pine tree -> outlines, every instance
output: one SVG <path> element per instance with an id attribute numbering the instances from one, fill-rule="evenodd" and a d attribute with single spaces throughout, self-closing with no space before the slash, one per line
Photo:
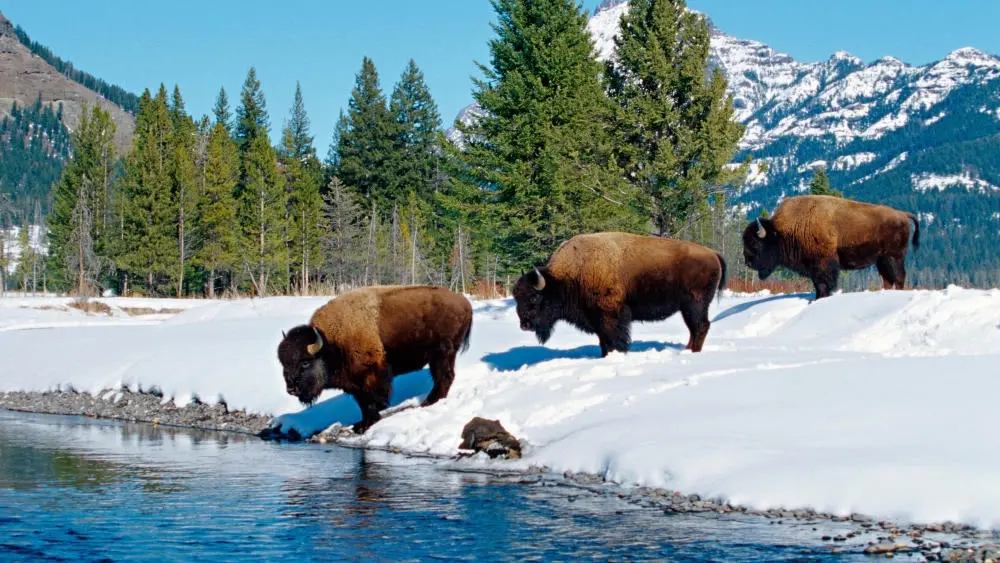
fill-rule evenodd
<path id="1" fill-rule="evenodd" d="M 234 135 L 241 153 L 245 153 L 256 138 L 267 135 L 269 119 L 266 107 L 266 100 L 259 81 L 256 76 L 255 67 L 250 67 L 241 92 L 241 103 L 236 112 L 235 135 Z"/>
<path id="2" fill-rule="evenodd" d="M 216 285 L 222 275 L 232 277 L 234 268 L 238 265 L 237 254 L 238 228 L 236 202 L 233 196 L 239 172 L 239 164 L 237 148 L 224 124 L 218 121 L 212 128 L 208 143 L 205 168 L 205 189 L 198 201 L 197 212 L 199 219 L 198 234 L 202 244 L 193 259 L 207 272 L 207 293 L 209 298 L 214 298 Z"/>
<path id="3" fill-rule="evenodd" d="M 361 243 L 365 234 L 365 221 L 364 212 L 355 201 L 353 196 L 336 177 L 332 177 L 324 196 L 324 205 L 328 228 L 323 242 L 327 259 L 325 267 L 329 279 L 333 280 L 337 291 L 342 290 L 346 285 L 357 285 L 362 262 L 362 248 Z"/>
<path id="4" fill-rule="evenodd" d="M 632 0 L 620 23 L 620 35 L 615 38 L 616 56 L 606 64 L 605 72 L 610 95 L 616 103 L 614 126 L 617 139 L 619 161 L 634 185 L 642 191 L 658 234 L 678 235 L 706 212 L 710 197 L 739 180 L 746 172 L 745 166 L 733 170 L 728 168 L 745 127 L 733 121 L 732 97 L 726 94 L 726 81 L 719 68 L 708 73 L 709 34 L 707 22 L 703 16 L 686 10 L 684 0 Z"/>
<path id="5" fill-rule="evenodd" d="M 606 127 L 612 109 L 600 81 L 600 69 L 586 25 L 587 17 L 573 0 L 492 0 L 498 22 L 492 26 L 498 36 L 490 41 L 491 66 L 479 65 L 486 78 L 475 80 L 474 98 L 486 114 L 473 127 L 460 127 L 468 141 L 463 157 L 465 169 L 457 172 L 464 182 L 469 180 L 486 196 L 493 223 L 479 232 L 494 234 L 494 246 L 507 254 L 511 267 L 521 269 L 545 259 L 561 241 L 581 232 L 600 230 L 645 230 L 640 216 L 636 213 L 634 196 L 613 159 L 613 144 Z"/>
<path id="6" fill-rule="evenodd" d="M 272 288 L 285 289 L 288 280 L 273 280 L 276 273 L 283 274 L 287 269 L 287 256 L 286 237 L 287 233 L 286 214 L 287 199 L 282 178 L 278 172 L 275 153 L 266 134 L 255 137 L 241 157 L 245 180 L 240 193 L 240 220 L 243 235 L 241 252 L 244 262 L 244 267 L 251 279 L 256 295 L 267 296 Z"/>
<path id="7" fill-rule="evenodd" d="M 108 113 L 97 106 L 90 108 L 84 106 L 80 121 L 72 137 L 74 157 L 66 165 L 58 183 L 53 188 L 54 205 L 49 218 L 49 252 L 56 277 L 67 288 L 78 294 L 88 294 L 95 289 L 102 266 L 107 266 L 112 252 L 109 246 L 112 227 L 109 193 L 113 179 L 115 126 Z"/>
<path id="8" fill-rule="evenodd" d="M 176 271 L 177 243 L 176 213 L 173 204 L 171 169 L 171 151 L 173 131 L 165 86 L 161 85 L 156 97 L 152 97 L 147 89 L 140 98 L 132 149 L 125 159 L 125 175 L 120 184 L 121 201 L 118 261 L 119 268 L 145 282 L 147 294 L 161 293 L 163 284 Z M 129 285 L 127 277 L 122 288 L 127 292 Z"/>
<path id="9" fill-rule="evenodd" d="M 830 185 L 829 180 L 824 167 L 818 167 L 814 169 L 812 178 L 808 186 L 811 195 L 828 195 L 838 197 L 843 197 L 843 193 L 837 190 L 832 189 Z"/>
<path id="10" fill-rule="evenodd" d="M 301 86 L 297 84 L 289 120 L 283 130 L 280 160 L 282 164 L 286 188 L 289 197 L 288 214 L 288 225 L 292 231 L 289 240 L 291 253 L 290 262 L 296 269 L 297 284 L 300 292 L 307 294 L 311 275 L 315 267 L 320 264 L 321 248 L 321 236 L 324 225 L 323 200 L 320 194 L 320 183 L 322 179 L 322 170 L 313 145 L 313 138 L 310 134 L 310 124 L 301 93 Z"/>
<path id="11" fill-rule="evenodd" d="M 228 96 L 224 87 L 221 87 L 217 96 L 213 110 L 215 122 L 223 125 L 227 132 L 231 134 L 232 130 L 232 113 L 229 104 Z"/>
<path id="12" fill-rule="evenodd" d="M 172 126 L 172 136 L 170 144 L 170 167 L 172 203 L 171 207 L 176 217 L 176 242 L 177 246 L 176 269 L 174 275 L 177 297 L 182 297 L 185 289 L 185 273 L 192 250 L 192 234 L 195 223 L 195 209 L 198 197 L 197 172 L 195 166 L 195 152 L 196 130 L 195 124 L 186 112 L 179 88 L 175 85 L 169 109 Z"/>
<path id="13" fill-rule="evenodd" d="M 385 97 L 379 85 L 378 75 L 372 60 L 364 56 L 361 69 L 356 76 L 356 81 L 348 106 L 346 127 L 339 131 L 336 175 L 347 188 L 376 204 L 379 209 L 391 209 L 391 202 L 395 200 L 395 195 L 391 193 L 393 181 L 391 172 L 385 164 L 391 160 L 395 130 L 386 106 Z"/>
<path id="14" fill-rule="evenodd" d="M 325 163 L 332 177 L 339 168 L 340 158 L 340 144 L 343 137 L 349 126 L 348 119 L 342 108 L 338 116 L 335 126 L 332 140 L 329 147 Z M 328 184 L 331 179 L 327 179 Z"/>
<path id="15" fill-rule="evenodd" d="M 439 165 L 439 153 L 436 149 L 436 144 L 439 140 L 441 121 L 436 105 L 424 81 L 423 73 L 411 58 L 390 98 L 389 112 L 396 128 L 394 149 L 391 154 L 396 160 L 387 164 L 393 172 L 394 187 L 391 192 L 396 195 L 392 203 L 404 203 L 399 195 L 414 191 L 422 199 L 427 199 L 433 190 Z"/>

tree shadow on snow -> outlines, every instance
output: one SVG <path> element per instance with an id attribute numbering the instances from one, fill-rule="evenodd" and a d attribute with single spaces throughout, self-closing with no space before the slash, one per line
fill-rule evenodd
<path id="1" fill-rule="evenodd" d="M 756 300 L 732 306 L 716 315 L 710 322 L 717 322 L 731 316 L 744 312 L 753 307 L 772 301 L 787 299 L 803 299 L 810 300 L 815 297 L 815 293 L 795 293 L 774 295 Z"/>
<path id="2" fill-rule="evenodd" d="M 486 354 L 480 360 L 497 371 L 513 371 L 525 367 L 530 367 L 547 361 L 559 359 L 597 359 L 601 357 L 599 345 L 586 345 L 570 349 L 555 349 L 542 346 L 524 346 L 516 347 L 506 351 Z M 668 349 L 684 350 L 683 344 L 648 341 L 635 341 L 630 348 L 630 352 L 661 351 Z"/>

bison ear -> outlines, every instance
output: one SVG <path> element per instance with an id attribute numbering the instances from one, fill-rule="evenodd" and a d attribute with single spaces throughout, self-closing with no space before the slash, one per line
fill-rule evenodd
<path id="1" fill-rule="evenodd" d="M 534 285 L 534 289 L 537 291 L 542 291 L 546 285 L 546 281 L 544 276 L 537 266 L 534 269 L 535 280 Z"/>

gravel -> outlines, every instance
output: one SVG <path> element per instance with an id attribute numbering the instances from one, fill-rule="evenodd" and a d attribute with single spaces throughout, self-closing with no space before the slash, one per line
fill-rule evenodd
<path id="1" fill-rule="evenodd" d="M 651 487 L 621 487 L 596 474 L 571 472 L 555 475 L 546 467 L 533 466 L 521 475 L 524 483 L 556 483 L 614 496 L 633 504 L 657 509 L 665 513 L 704 513 L 767 518 L 773 524 L 817 524 L 813 529 L 817 538 L 829 543 L 830 551 L 865 553 L 877 559 L 905 554 L 909 560 L 975 562 L 1000 562 L 1000 531 L 979 529 L 952 522 L 905 524 L 876 520 L 865 514 L 837 515 L 806 509 L 782 509 L 760 510 L 732 505 L 721 499 Z M 225 404 L 208 405 L 197 401 L 179 408 L 169 399 L 165 401 L 156 390 L 105 390 L 95 395 L 70 389 L 50 392 L 0 392 L 0 407 L 15 411 L 51 414 L 72 415 L 220 431 L 226 431 L 281 438 L 289 436 L 267 436 L 271 415 L 229 410 Z M 313 436 L 308 442 L 335 443 L 340 442 L 338 431 Z M 823 523 L 839 525 L 838 535 L 823 535 L 818 526 Z"/>

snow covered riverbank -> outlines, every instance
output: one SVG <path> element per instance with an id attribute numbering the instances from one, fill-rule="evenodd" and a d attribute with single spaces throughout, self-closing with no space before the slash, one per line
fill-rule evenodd
<path id="1" fill-rule="evenodd" d="M 356 444 L 447 456 L 456 453 L 462 426 L 473 416 L 495 418 L 526 443 L 525 457 L 510 466 L 544 465 L 555 471 L 585 471 L 620 483 L 668 488 L 759 508 L 810 508 L 841 514 L 860 512 L 880 518 L 922 522 L 953 520 L 984 527 L 1000 527 L 1000 451 L 994 445 L 995 404 L 1000 388 L 1000 289 L 843 293 L 811 304 L 807 295 L 727 295 L 711 309 L 712 326 L 702 354 L 680 351 L 688 336 L 680 319 L 634 326 L 634 351 L 601 359 L 595 338 L 561 324 L 545 348 L 519 329 L 511 300 L 477 302 L 471 349 L 460 357 L 451 396 L 430 408 L 404 410 L 381 421 L 364 436 L 349 439 Z M 176 403 L 224 399 L 229 408 L 279 415 L 282 425 L 308 435 L 334 422 L 353 423 L 358 415 L 354 401 L 329 390 L 307 411 L 285 393 L 274 351 L 282 330 L 304 321 L 326 298 L 274 298 L 226 302 L 195 301 L 169 318 L 144 320 L 141 315 L 102 319 L 29 308 L 46 300 L 12 306 L 0 301 L 0 391 L 68 388 L 95 393 L 120 387 L 157 389 Z M 430 378 L 423 372 L 396 379 L 394 404 L 428 391 Z"/>

